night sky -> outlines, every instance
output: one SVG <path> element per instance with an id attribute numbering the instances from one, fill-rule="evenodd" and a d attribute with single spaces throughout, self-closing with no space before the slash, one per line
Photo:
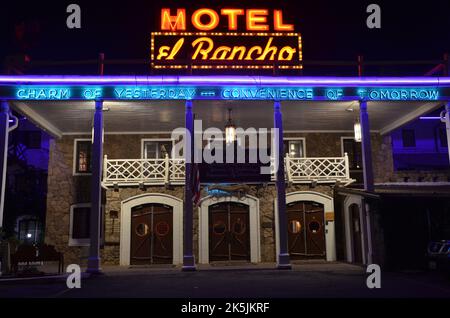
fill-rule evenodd
<path id="1" fill-rule="evenodd" d="M 392 60 L 441 59 L 444 53 L 450 51 L 450 0 L 406 1 L 360 1 L 356 2 L 312 0 L 306 1 L 269 1 L 265 0 L 239 1 L 175 1 L 171 0 L 159 1 L 144 1 L 130 0 L 117 2 L 109 1 L 80 1 L 76 0 L 64 1 L 17 1 L 3 1 L 0 5 L 0 27 L 1 36 L 0 57 L 20 52 L 24 49 L 14 41 L 14 25 L 24 21 L 28 36 L 33 39 L 28 42 L 26 50 L 34 61 L 41 60 L 96 59 L 99 52 L 104 52 L 107 58 L 145 59 L 149 56 L 150 32 L 158 30 L 160 7 L 183 7 L 194 8 L 207 7 L 218 9 L 222 7 L 253 8 L 262 7 L 283 9 L 286 22 L 294 24 L 297 31 L 301 32 L 303 40 L 303 60 L 355 60 L 358 54 L 362 54 L 366 60 Z M 382 29 L 371 29 L 366 28 L 366 6 L 371 3 L 380 4 L 382 11 Z M 67 29 L 66 24 L 66 8 L 71 2 L 81 5 L 82 21 L 82 29 Z M 413 70 L 418 76 L 432 67 L 422 66 Z"/>

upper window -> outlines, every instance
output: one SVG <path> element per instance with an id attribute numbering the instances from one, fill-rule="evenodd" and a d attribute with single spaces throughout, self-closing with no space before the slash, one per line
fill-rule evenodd
<path id="1" fill-rule="evenodd" d="M 144 140 L 143 143 L 143 158 L 146 159 L 161 159 L 165 158 L 166 154 L 170 157 L 171 157 L 173 142 L 172 140 Z"/>
<path id="2" fill-rule="evenodd" d="M 402 139 L 403 147 L 415 147 L 416 145 L 415 133 L 413 129 L 403 129 L 402 132 Z"/>
<path id="3" fill-rule="evenodd" d="M 90 139 L 83 139 L 81 140 L 75 140 L 74 167 L 74 174 L 84 174 L 91 173 L 91 159 L 92 143 Z"/>
<path id="4" fill-rule="evenodd" d="M 289 157 L 294 158 L 298 158 L 305 157 L 305 144 L 304 139 L 291 139 L 293 140 L 286 139 L 288 140 L 284 140 L 284 149 L 285 155 L 289 154 Z"/>
<path id="5" fill-rule="evenodd" d="M 441 147 L 448 147 L 448 142 L 447 137 L 446 128 L 440 128 L 439 131 L 439 142 Z"/>

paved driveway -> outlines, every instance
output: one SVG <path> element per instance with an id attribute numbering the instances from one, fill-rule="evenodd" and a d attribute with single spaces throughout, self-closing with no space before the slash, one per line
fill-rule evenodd
<path id="1" fill-rule="evenodd" d="M 251 298 L 343 298 L 368 298 L 393 297 L 397 298 L 422 297 L 438 297 L 450 298 L 450 279 L 433 273 L 419 272 L 401 273 L 383 272 L 381 278 L 381 289 L 367 289 L 366 284 L 367 275 L 362 268 L 345 264 L 315 264 L 313 265 L 296 265 L 293 270 L 277 270 L 262 266 L 240 268 L 226 267 L 215 268 L 211 267 L 201 268 L 196 272 L 182 272 L 177 268 L 105 268 L 105 275 L 81 279 L 81 289 L 67 289 L 64 279 L 42 280 L 14 282 L 0 282 L 0 298 L 19 297 L 54 297 L 61 298 L 84 297 L 103 297 L 200 298 L 240 297 Z"/>

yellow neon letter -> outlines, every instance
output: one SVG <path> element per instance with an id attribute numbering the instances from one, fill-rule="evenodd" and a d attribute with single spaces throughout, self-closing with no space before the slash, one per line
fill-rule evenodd
<path id="1" fill-rule="evenodd" d="M 251 54 L 252 55 L 254 51 L 257 51 L 259 55 L 260 53 L 261 55 L 262 49 L 260 46 L 254 46 L 250 48 L 248 52 L 246 58 L 245 56 L 245 60 L 252 60 Z"/>
<path id="2" fill-rule="evenodd" d="M 213 42 L 211 38 L 205 37 L 200 37 L 192 42 L 192 46 L 195 47 L 198 43 L 198 46 L 193 55 L 192 58 L 194 60 L 197 58 L 198 54 L 201 54 L 201 59 L 205 60 L 206 59 L 208 58 L 208 54 L 213 48 Z M 203 45 L 206 41 L 208 43 L 208 47 L 205 49 L 203 49 Z"/>
<path id="3" fill-rule="evenodd" d="M 246 13 L 246 22 L 247 30 L 254 31 L 267 31 L 269 28 L 267 24 L 258 24 L 261 23 L 266 23 L 267 21 L 268 10 L 266 9 L 248 9 Z"/>
<path id="4" fill-rule="evenodd" d="M 192 16 L 192 24 L 199 30 L 204 31 L 208 31 L 213 29 L 216 28 L 219 23 L 219 16 L 214 10 L 210 9 L 203 8 L 195 11 Z M 202 23 L 201 18 L 204 14 L 205 15 L 209 16 L 210 21 L 206 24 Z"/>
<path id="5" fill-rule="evenodd" d="M 219 46 L 215 51 L 212 57 L 211 56 L 211 60 L 225 60 L 227 53 L 229 53 L 231 50 L 231 48 L 226 46 Z"/>
<path id="6" fill-rule="evenodd" d="M 175 16 L 171 16 L 170 13 L 170 9 L 164 8 L 162 9 L 161 10 L 161 30 L 168 30 L 172 31 L 181 30 L 186 30 L 186 13 L 185 9 L 177 9 L 177 15 Z"/>
<path id="7" fill-rule="evenodd" d="M 232 51 L 230 55 L 227 59 L 230 60 L 234 60 L 235 55 L 239 52 L 238 60 L 242 60 L 244 56 L 246 49 L 244 46 L 234 46 Z"/>
<path id="8" fill-rule="evenodd" d="M 269 60 L 274 60 L 274 57 L 277 51 L 277 47 L 273 46 L 270 46 L 273 40 L 273 37 L 270 37 L 263 52 L 261 56 L 256 59 L 257 60 L 265 60 L 270 51 L 271 53 Z"/>
<path id="9" fill-rule="evenodd" d="M 279 61 L 283 61 L 288 60 L 288 61 L 292 60 L 293 55 L 296 51 L 296 48 L 288 47 L 290 46 L 286 46 L 282 48 L 279 53 L 278 58 Z M 285 58 L 283 57 L 284 53 L 288 53 L 288 56 Z"/>
<path id="10" fill-rule="evenodd" d="M 274 29 L 277 31 L 293 31 L 294 28 L 292 24 L 284 24 L 283 22 L 283 18 L 282 11 L 280 10 L 274 10 Z"/>
<path id="11" fill-rule="evenodd" d="M 221 15 L 225 15 L 228 16 L 228 29 L 231 30 L 237 30 L 238 28 L 238 21 L 237 19 L 238 15 L 244 15 L 244 10 L 242 9 L 222 9 L 221 11 Z"/>

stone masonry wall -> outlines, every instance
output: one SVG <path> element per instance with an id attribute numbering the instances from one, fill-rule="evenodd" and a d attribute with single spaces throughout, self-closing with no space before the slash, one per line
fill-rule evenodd
<path id="1" fill-rule="evenodd" d="M 120 188 L 117 190 L 112 189 L 107 191 L 106 195 L 107 201 L 106 205 L 105 224 L 105 250 L 107 246 L 110 251 L 103 254 L 103 264 L 119 264 L 120 221 L 120 212 L 121 202 L 129 198 L 146 193 L 162 193 L 174 196 L 183 200 L 184 190 L 184 186 L 177 186 L 169 188 L 162 186 L 149 186 L 144 189 L 140 189 L 136 187 L 130 188 Z M 276 198 L 276 187 L 271 184 L 269 185 L 251 185 L 248 194 L 258 198 L 260 210 L 260 226 L 261 258 L 262 262 L 275 262 L 275 238 L 274 201 Z M 332 187 L 320 185 L 313 189 L 306 185 L 293 185 L 286 188 L 287 193 L 299 191 L 314 191 L 332 196 Z M 194 226 L 193 238 L 194 244 L 194 254 L 197 261 L 199 257 L 198 250 L 199 243 L 198 240 L 198 226 L 199 220 L 198 209 L 194 209 L 194 218 L 193 222 Z M 113 221 L 107 213 L 112 210 L 119 211 L 119 218 Z M 202 197 L 206 197 L 207 193 L 203 189 L 202 193 Z"/>
<path id="2" fill-rule="evenodd" d="M 74 138 L 90 138 L 90 136 L 65 136 L 60 139 L 52 140 L 50 144 L 46 228 L 45 240 L 49 244 L 55 245 L 58 251 L 64 252 L 66 263 L 76 262 L 81 263 L 85 262 L 89 250 L 85 247 L 69 247 L 70 205 L 78 203 L 90 203 L 90 176 L 73 176 L 73 166 Z M 120 188 L 117 193 L 113 190 L 107 190 L 105 194 L 105 244 L 102 250 L 102 256 L 105 263 L 118 264 L 119 255 L 120 202 L 125 199 L 143 193 L 139 188 Z M 263 261 L 271 261 L 275 260 L 273 204 L 276 192 L 274 185 L 251 186 L 250 194 L 260 198 L 261 232 L 261 248 Z M 306 133 L 302 134 L 286 134 L 285 137 L 306 137 L 306 156 L 311 157 L 336 157 L 341 156 L 341 136 L 353 136 L 349 134 L 326 133 Z M 110 158 L 122 158 L 133 159 L 141 157 L 141 138 L 168 138 L 169 135 L 105 135 L 104 153 Z M 390 137 L 372 133 L 372 148 L 375 182 L 383 182 L 396 181 L 396 175 L 393 171 Z M 183 187 L 166 188 L 162 187 L 147 187 L 144 192 L 160 192 L 183 198 Z M 195 242 L 194 249 L 198 258 L 197 226 L 198 220 L 198 214 L 195 210 L 194 236 Z M 317 186 L 313 191 L 321 192 L 332 196 L 332 188 L 328 186 Z M 311 190 L 307 185 L 294 185 L 287 188 L 287 192 L 302 190 Z M 119 218 L 114 220 L 114 225 L 109 213 L 112 209 L 119 212 Z"/>

